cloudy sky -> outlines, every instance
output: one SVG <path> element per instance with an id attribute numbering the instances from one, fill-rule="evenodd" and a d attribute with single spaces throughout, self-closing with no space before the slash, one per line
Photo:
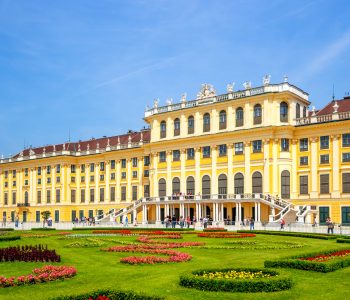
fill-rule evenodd
<path id="1" fill-rule="evenodd" d="M 25 146 L 37 146 L 68 141 L 69 135 L 73 141 L 123 133 L 130 129 L 138 130 L 145 125 L 142 119 L 145 106 L 159 96 L 161 105 L 171 96 L 177 102 L 183 92 L 187 92 L 188 98 L 195 98 L 202 82 L 212 83 L 219 93 L 225 93 L 227 83 L 236 82 L 236 89 L 241 88 L 244 81 L 251 80 L 254 87 L 261 85 L 263 75 L 270 74 L 272 83 L 282 82 L 284 73 L 288 75 L 289 81 L 308 92 L 316 109 L 331 100 L 333 83 L 336 97 L 341 99 L 350 89 L 350 2 L 346 0 L 294 1 L 168 0 L 135 0 L 131 1 L 85 0 L 54 1 L 0 0 L 0 152 L 7 156 L 21 150 Z"/>

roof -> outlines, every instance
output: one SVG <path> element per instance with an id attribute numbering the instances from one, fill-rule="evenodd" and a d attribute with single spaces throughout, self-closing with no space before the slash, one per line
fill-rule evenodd
<path id="1" fill-rule="evenodd" d="M 49 153 L 63 151 L 83 151 L 101 149 L 106 149 L 108 145 L 112 147 L 119 145 L 127 145 L 129 142 L 129 136 L 131 139 L 130 141 L 132 144 L 141 142 L 141 134 L 142 136 L 142 141 L 146 143 L 150 141 L 150 130 L 146 129 L 138 132 L 132 132 L 125 134 L 116 136 L 93 139 L 87 141 L 69 142 L 61 144 L 49 145 L 41 147 L 24 149 L 23 151 L 12 157 L 16 158 L 20 156 L 39 155 L 45 153 Z"/>
<path id="2" fill-rule="evenodd" d="M 338 100 L 334 100 L 330 102 L 323 108 L 316 113 L 317 116 L 322 115 L 326 115 L 331 114 L 334 112 L 334 108 L 333 107 L 336 101 L 338 105 L 338 112 L 345 112 L 350 111 L 350 97 L 348 96 L 346 97 L 343 98 L 345 99 Z"/>

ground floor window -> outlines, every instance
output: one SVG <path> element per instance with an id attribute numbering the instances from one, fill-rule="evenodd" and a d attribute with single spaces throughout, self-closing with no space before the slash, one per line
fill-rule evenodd
<path id="1" fill-rule="evenodd" d="M 326 224 L 326 220 L 329 216 L 330 218 L 329 207 L 319 207 L 319 221 L 320 225 L 324 225 Z"/>
<path id="2" fill-rule="evenodd" d="M 349 226 L 350 224 L 350 206 L 346 206 L 348 207 L 342 207 L 342 225 L 344 225 Z"/>
<path id="3" fill-rule="evenodd" d="M 55 223 L 58 223 L 60 221 L 59 218 L 59 210 L 55 210 L 54 215 L 54 219 Z"/>
<path id="4" fill-rule="evenodd" d="M 40 211 L 36 211 L 36 222 L 39 223 L 40 221 Z"/>

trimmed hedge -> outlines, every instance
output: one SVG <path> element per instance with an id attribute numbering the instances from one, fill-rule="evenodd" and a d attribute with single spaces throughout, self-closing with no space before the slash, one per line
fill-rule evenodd
<path id="1" fill-rule="evenodd" d="M 350 238 L 339 238 L 335 241 L 338 243 L 350 243 Z"/>
<path id="2" fill-rule="evenodd" d="M 331 239 L 335 239 L 339 236 L 335 235 L 320 234 L 308 233 L 295 232 L 275 231 L 268 231 L 250 230 L 237 230 L 237 232 L 242 233 L 252 233 L 259 234 L 272 235 L 287 236 L 300 237 L 307 238 L 322 239 L 327 240 Z"/>
<path id="3" fill-rule="evenodd" d="M 336 250 L 332 250 L 324 252 L 317 252 L 285 258 L 285 259 L 272 260 L 268 260 L 263 263 L 266 268 L 291 268 L 295 269 L 308 270 L 325 273 L 334 271 L 343 268 L 350 266 L 350 256 L 343 258 L 336 258 L 326 262 L 320 262 L 304 260 L 300 260 L 300 258 L 306 258 L 324 254 L 330 254 L 339 251 L 347 249 L 338 249 Z"/>
<path id="4" fill-rule="evenodd" d="M 101 297 L 101 296 L 105 296 L 106 297 L 110 300 L 160 300 L 164 299 L 164 297 L 152 296 L 150 296 L 143 294 L 136 293 L 132 291 L 126 291 L 106 289 L 100 289 L 102 290 L 91 291 L 93 292 L 77 295 L 63 296 L 55 297 L 57 298 L 52 298 L 52 300 L 87 300 L 106 299 Z"/>
<path id="5" fill-rule="evenodd" d="M 88 230 L 95 230 L 93 231 L 100 230 L 129 230 L 134 231 L 132 230 L 139 231 L 194 231 L 193 228 L 153 228 L 133 227 L 101 227 L 88 226 L 84 227 L 72 228 L 73 231 Z"/>
<path id="6" fill-rule="evenodd" d="M 199 290 L 212 291 L 237 292 L 253 293 L 258 292 L 272 292 L 285 290 L 291 288 L 293 284 L 291 279 L 286 277 L 280 276 L 276 271 L 248 268 L 228 268 L 224 269 L 210 269 L 193 271 L 193 273 L 180 275 L 180 285 L 189 288 L 194 288 Z M 203 275 L 204 272 L 227 272 L 232 270 L 239 271 L 257 272 L 262 271 L 266 274 L 269 274 L 277 277 L 253 279 L 251 280 L 245 279 L 212 279 L 200 277 L 196 277 L 195 275 Z"/>
<path id="7" fill-rule="evenodd" d="M 0 228 L 0 231 L 14 231 L 14 228 Z"/>
<path id="8" fill-rule="evenodd" d="M 46 228 L 40 227 L 36 228 L 31 228 L 32 231 L 49 231 L 56 230 L 56 228 L 48 228 L 44 227 Z"/>
<path id="9" fill-rule="evenodd" d="M 5 241 L 12 241 L 21 239 L 21 237 L 19 236 L 0 236 L 0 242 Z"/>

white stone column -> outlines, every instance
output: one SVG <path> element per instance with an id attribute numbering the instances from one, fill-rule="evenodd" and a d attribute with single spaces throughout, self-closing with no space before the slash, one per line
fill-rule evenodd
<path id="1" fill-rule="evenodd" d="M 144 158 L 141 156 L 138 160 L 138 199 L 142 198 L 143 196 L 143 189 L 142 182 L 144 166 Z"/>
<path id="2" fill-rule="evenodd" d="M 158 176 L 157 172 L 158 160 L 158 154 L 159 153 L 156 152 L 152 153 L 153 161 L 153 167 L 152 165 L 153 170 L 153 174 L 151 182 L 153 181 L 153 193 L 152 191 L 151 195 L 153 194 L 154 197 L 158 197 L 159 196 L 158 189 Z"/>
<path id="3" fill-rule="evenodd" d="M 171 196 L 172 194 L 172 175 L 171 171 L 172 157 L 172 151 L 168 151 L 170 150 L 166 151 L 166 162 L 167 170 L 166 179 L 167 177 L 166 184 L 166 196 Z"/>
<path id="4" fill-rule="evenodd" d="M 200 154 L 200 149 L 201 148 L 197 147 L 193 150 L 195 150 L 195 192 L 196 194 L 201 193 L 201 185 L 200 168 L 200 158 L 201 152 Z"/>
<path id="5" fill-rule="evenodd" d="M 95 185 L 95 203 L 98 203 L 100 201 L 99 184 L 99 171 L 100 167 L 99 163 L 95 163 L 94 173 L 95 181 L 94 179 Z"/>
<path id="6" fill-rule="evenodd" d="M 132 158 L 128 158 L 127 161 L 127 193 L 126 201 L 129 202 L 131 202 L 132 196 L 132 190 L 131 186 L 132 176 L 131 159 Z"/>
<path id="7" fill-rule="evenodd" d="M 110 203 L 110 161 L 108 160 L 109 161 L 105 161 L 105 168 L 106 172 L 105 179 L 105 202 Z M 130 223 L 132 223 L 132 220 L 130 220 Z"/>
<path id="8" fill-rule="evenodd" d="M 318 165 L 318 137 L 314 137 L 310 139 L 311 141 L 311 185 L 310 198 L 318 198 L 318 173 L 317 169 Z"/>
<path id="9" fill-rule="evenodd" d="M 256 223 L 258 219 L 258 206 L 256 202 L 254 203 L 255 211 L 255 216 L 254 219 Z"/>
<path id="10" fill-rule="evenodd" d="M 211 194 L 213 195 L 217 195 L 218 193 L 218 188 L 217 169 L 217 146 L 215 145 L 214 144 L 211 148 L 212 165 L 211 180 Z"/>
<path id="11" fill-rule="evenodd" d="M 270 154 L 270 140 L 268 139 L 266 139 L 263 141 L 264 145 L 264 158 L 263 177 L 263 193 L 265 194 L 269 194 L 271 193 L 270 180 L 270 160 L 269 162 Z"/>
<path id="12" fill-rule="evenodd" d="M 86 164 L 85 169 L 85 201 L 86 203 L 90 203 L 90 164 Z M 62 172 L 62 167 L 61 170 Z"/>
<path id="13" fill-rule="evenodd" d="M 273 148 L 273 194 L 274 196 L 278 194 L 279 194 L 278 177 L 279 179 L 278 172 L 278 162 L 277 164 L 278 156 L 278 144 L 279 140 L 278 139 L 274 139 Z"/>
<path id="14" fill-rule="evenodd" d="M 234 190 L 233 169 L 233 146 L 232 144 L 228 144 L 227 147 L 227 156 L 228 164 L 227 162 L 228 167 L 227 178 L 227 193 L 230 194 L 234 194 Z"/>
<path id="15" fill-rule="evenodd" d="M 340 143 L 339 138 L 340 140 L 340 135 L 335 135 L 331 137 L 332 139 L 332 147 L 333 151 L 332 158 L 332 164 L 333 170 L 332 174 L 333 176 L 332 180 L 333 188 L 331 194 L 332 198 L 340 198 L 340 177 L 341 179 L 340 172 L 340 163 L 339 159 L 340 153 Z"/>
<path id="16" fill-rule="evenodd" d="M 244 154 L 245 164 L 244 183 L 244 193 L 250 193 L 252 192 L 251 173 L 250 168 L 251 146 L 251 142 L 245 142 L 244 147 L 245 145 Z"/>
<path id="17" fill-rule="evenodd" d="M 291 198 L 293 199 L 297 198 L 298 194 L 298 192 L 297 185 L 298 187 L 297 180 L 297 168 L 299 161 L 298 163 L 297 156 L 297 144 L 298 140 L 296 139 L 292 139 L 292 161 L 292 165 L 291 184 Z"/>
<path id="18" fill-rule="evenodd" d="M 180 152 L 180 164 L 181 162 L 180 169 L 180 191 L 185 194 L 187 194 L 186 181 L 186 149 L 181 149 Z"/>
<path id="19" fill-rule="evenodd" d="M 260 224 L 261 220 L 261 203 L 259 202 L 257 206 L 258 208 L 258 217 L 257 222 L 259 222 Z"/>

